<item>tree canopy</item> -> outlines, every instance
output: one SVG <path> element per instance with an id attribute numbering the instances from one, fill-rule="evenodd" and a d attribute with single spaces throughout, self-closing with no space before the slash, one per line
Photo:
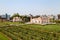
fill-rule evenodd
<path id="1" fill-rule="evenodd" d="M 20 17 L 19 13 L 15 13 L 12 17 Z"/>

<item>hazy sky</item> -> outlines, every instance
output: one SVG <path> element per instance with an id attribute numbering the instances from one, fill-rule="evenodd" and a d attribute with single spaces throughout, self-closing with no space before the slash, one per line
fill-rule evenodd
<path id="1" fill-rule="evenodd" d="M 27 14 L 27 15 L 31 13 L 31 14 L 36 15 L 48 14 L 52 15 L 50 14 L 54 14 L 55 15 L 60 13 L 60 0 L 0 0 L 0 14 L 4 14 L 7 13 L 12 15 L 13 13 L 17 13 L 17 12 L 21 14 Z"/>

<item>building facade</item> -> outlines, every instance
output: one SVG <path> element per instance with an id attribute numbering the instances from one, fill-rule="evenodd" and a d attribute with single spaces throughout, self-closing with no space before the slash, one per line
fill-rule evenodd
<path id="1" fill-rule="evenodd" d="M 50 21 L 48 17 L 46 16 L 40 16 L 42 17 L 38 17 L 32 18 L 31 16 L 30 21 L 30 22 L 36 24 L 46 24 L 50 23 Z"/>
<path id="2" fill-rule="evenodd" d="M 60 14 L 58 14 L 58 20 L 60 20 Z"/>
<path id="3" fill-rule="evenodd" d="M 19 17 L 13 17 L 12 21 L 15 22 L 19 22 L 23 20 Z"/>
<path id="4" fill-rule="evenodd" d="M 8 20 L 6 18 L 2 18 L 0 15 L 0 22 L 6 22 Z"/>

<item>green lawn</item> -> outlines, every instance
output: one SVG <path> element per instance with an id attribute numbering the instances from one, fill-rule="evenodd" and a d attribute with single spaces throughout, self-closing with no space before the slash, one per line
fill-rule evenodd
<path id="1" fill-rule="evenodd" d="M 8 39 L 4 34 L 0 33 L 0 40 L 8 40 Z"/>

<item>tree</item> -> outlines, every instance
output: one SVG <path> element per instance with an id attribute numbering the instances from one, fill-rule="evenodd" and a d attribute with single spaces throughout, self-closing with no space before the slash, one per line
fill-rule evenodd
<path id="1" fill-rule="evenodd" d="M 19 13 L 14 13 L 16 14 L 12 15 L 12 19 L 14 17 L 20 17 Z"/>
<path id="2" fill-rule="evenodd" d="M 30 17 L 25 15 L 26 16 L 22 16 L 24 17 L 22 18 L 24 22 L 29 22 L 30 21 Z"/>
<path id="3" fill-rule="evenodd" d="M 17 13 L 16 13 L 10 18 L 12 19 L 14 17 L 18 17 L 22 18 L 23 22 L 29 22 L 30 21 L 30 17 L 26 15 L 24 16 L 22 16 Z"/>
<path id="4" fill-rule="evenodd" d="M 12 15 L 11 18 L 16 17 L 20 17 L 21 18 L 23 17 L 18 14 L 20 13 L 16 13 Z"/>

